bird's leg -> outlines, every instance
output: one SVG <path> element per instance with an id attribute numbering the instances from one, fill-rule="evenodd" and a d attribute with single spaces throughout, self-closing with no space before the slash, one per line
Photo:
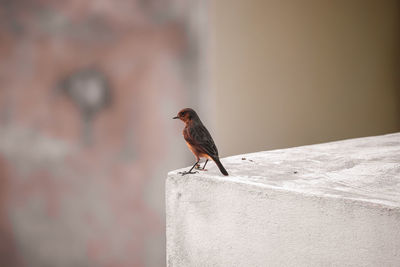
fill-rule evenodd
<path id="1" fill-rule="evenodd" d="M 203 166 L 202 170 L 205 170 L 205 167 L 208 161 L 208 159 L 206 159 L 205 164 Z"/>
<path id="2" fill-rule="evenodd" d="M 183 175 L 181 176 L 188 174 L 192 174 L 197 173 L 197 171 L 193 172 L 192 171 L 194 167 L 198 164 L 200 160 L 196 160 L 198 161 L 193 165 L 189 171 L 180 172 L 178 173 Z"/>
<path id="3" fill-rule="evenodd" d="M 203 171 L 206 171 L 205 167 L 208 161 L 208 160 L 207 158 L 204 165 L 201 169 L 199 162 L 196 166 L 195 169 Z"/>
<path id="4" fill-rule="evenodd" d="M 201 170 L 200 165 L 199 161 L 200 163 L 200 158 L 197 156 L 196 155 L 197 164 L 195 164 L 195 169 L 197 170 Z"/>

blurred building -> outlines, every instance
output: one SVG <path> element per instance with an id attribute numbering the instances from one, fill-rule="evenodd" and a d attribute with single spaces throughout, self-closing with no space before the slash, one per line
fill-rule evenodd
<path id="1" fill-rule="evenodd" d="M 181 128 L 172 118 L 184 105 L 196 106 L 202 82 L 202 46 L 203 22 L 202 3 L 198 1 L 162 0 L 130 0 L 56 1 L 2 0 L 0 7 L 0 244 L 0 266 L 161 266 L 165 264 L 164 183 L 167 171 L 192 162 L 184 150 L 175 148 L 176 144 L 183 144 L 180 134 Z"/>

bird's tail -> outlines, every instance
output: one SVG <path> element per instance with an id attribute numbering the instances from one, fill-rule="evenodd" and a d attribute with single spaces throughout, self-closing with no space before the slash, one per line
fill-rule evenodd
<path id="1" fill-rule="evenodd" d="M 219 158 L 213 158 L 213 160 L 216 164 L 223 175 L 227 176 L 229 175 L 228 173 L 220 161 Z"/>

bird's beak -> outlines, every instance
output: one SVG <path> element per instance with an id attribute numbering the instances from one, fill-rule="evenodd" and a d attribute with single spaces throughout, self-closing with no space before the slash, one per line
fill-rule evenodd
<path id="1" fill-rule="evenodd" d="M 177 117 L 173 117 L 173 119 L 179 119 L 179 117 L 175 116 Z"/>

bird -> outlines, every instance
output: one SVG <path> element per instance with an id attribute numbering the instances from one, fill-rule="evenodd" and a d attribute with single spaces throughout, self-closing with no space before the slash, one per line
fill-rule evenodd
<path id="1" fill-rule="evenodd" d="M 183 135 L 186 142 L 189 148 L 192 152 L 196 158 L 196 162 L 189 171 L 186 171 L 179 173 L 183 175 L 196 173 L 197 172 L 192 172 L 193 168 L 201 170 L 205 170 L 205 166 L 209 160 L 213 160 L 216 164 L 223 175 L 228 176 L 228 173 L 222 164 L 219 159 L 218 150 L 209 132 L 202 122 L 197 114 L 193 109 L 189 108 L 184 108 L 178 112 L 177 116 L 173 117 L 173 119 L 179 119 L 185 123 L 185 126 L 183 130 Z M 199 164 L 199 163 L 201 158 L 207 158 L 202 169 Z"/>

